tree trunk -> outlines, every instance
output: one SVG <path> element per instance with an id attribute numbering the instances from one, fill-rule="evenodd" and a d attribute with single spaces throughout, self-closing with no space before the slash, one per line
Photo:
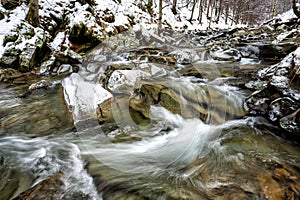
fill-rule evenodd
<path id="1" fill-rule="evenodd" d="M 192 22 L 195 8 L 196 6 L 197 0 L 194 0 L 193 3 L 193 5 L 191 15 L 189 21 Z"/>
<path id="2" fill-rule="evenodd" d="M 222 0 L 220 0 L 219 3 L 219 5 L 218 10 L 216 23 L 219 23 L 219 20 L 222 13 L 223 7 L 222 8 L 223 4 Z"/>
<path id="3" fill-rule="evenodd" d="M 158 28 L 161 29 L 162 25 L 162 0 L 159 0 L 159 9 L 158 24 Z"/>
<path id="4" fill-rule="evenodd" d="M 300 5 L 298 8 L 297 5 L 297 0 L 293 0 L 292 2 L 293 4 L 292 8 L 293 6 L 293 11 L 295 15 L 299 18 L 300 18 L 300 7 L 299 9 Z"/>
<path id="5" fill-rule="evenodd" d="M 229 5 L 227 4 L 225 8 L 225 24 L 228 24 L 229 12 Z"/>
<path id="6" fill-rule="evenodd" d="M 210 1 L 211 8 L 210 12 L 209 21 L 208 27 L 210 30 L 211 26 L 211 22 L 212 23 L 214 19 L 213 18 L 213 14 L 215 5 L 215 1 L 213 0 Z"/>
<path id="7" fill-rule="evenodd" d="M 39 11 L 38 0 L 30 0 L 29 9 L 29 10 L 26 16 L 25 20 L 33 26 L 36 27 L 40 26 L 39 17 Z"/>
<path id="8" fill-rule="evenodd" d="M 206 16 L 209 21 L 210 8 L 211 6 L 211 0 L 209 0 L 207 6 L 207 11 Z"/>
<path id="9" fill-rule="evenodd" d="M 176 10 L 177 4 L 177 0 L 173 0 L 172 9 L 173 14 L 176 15 L 177 13 L 177 8 Z"/>
<path id="10" fill-rule="evenodd" d="M 203 4 L 202 0 L 200 0 L 199 3 L 199 11 L 198 20 L 200 24 L 202 24 L 202 20 L 203 10 Z"/>
<path id="11" fill-rule="evenodd" d="M 277 13 L 277 8 L 278 0 L 275 0 L 274 2 L 272 14 L 272 17 L 275 17 Z"/>

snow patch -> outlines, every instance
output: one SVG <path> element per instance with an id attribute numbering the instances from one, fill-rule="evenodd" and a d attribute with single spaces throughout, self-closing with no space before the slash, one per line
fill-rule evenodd
<path id="1" fill-rule="evenodd" d="M 4 19 L 0 20 L 0 28 L 1 26 L 0 33 L 0 47 L 3 47 L 3 43 L 5 36 L 10 34 L 25 18 L 28 10 L 24 3 L 22 5 L 18 7 L 13 10 L 9 11 L 4 9 L 0 3 L 0 9 L 6 11 L 3 13 L 8 13 L 6 14 Z M 0 56 L 1 58 L 4 52 L 5 52 L 5 48 L 0 48 Z"/>

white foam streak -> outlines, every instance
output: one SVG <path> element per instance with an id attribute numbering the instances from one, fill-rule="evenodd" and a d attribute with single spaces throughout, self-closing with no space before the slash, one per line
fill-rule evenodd
<path id="1" fill-rule="evenodd" d="M 1 153 L 5 154 L 7 159 L 6 162 L 18 169 L 19 168 L 27 174 L 32 174 L 35 179 L 35 184 L 58 173 L 62 173 L 64 185 L 64 190 L 73 193 L 81 192 L 86 195 L 90 196 L 94 200 L 99 199 L 97 192 L 93 183 L 93 179 L 84 168 L 84 163 L 81 159 L 79 147 L 74 144 L 55 141 L 52 141 L 46 138 L 29 138 L 18 136 L 12 136 L 8 137 L 0 138 Z"/>
<path id="2" fill-rule="evenodd" d="M 101 145 L 97 145 L 94 137 L 93 143 L 90 145 L 86 143 L 83 144 L 86 150 L 84 154 L 92 155 L 103 164 L 120 171 L 137 173 L 154 172 L 160 168 L 164 168 L 171 165 L 175 167 L 181 167 L 196 159 L 198 157 L 204 157 L 207 153 L 211 142 L 214 142 L 214 139 L 218 137 L 220 133 L 219 127 L 207 125 L 197 119 L 190 119 L 186 120 L 178 115 L 175 115 L 161 107 L 151 107 L 151 113 L 156 112 L 156 120 L 160 119 L 164 121 L 164 125 L 170 127 L 172 130 L 164 134 L 140 141 L 131 143 L 110 143 L 104 144 L 101 135 L 98 139 Z"/>

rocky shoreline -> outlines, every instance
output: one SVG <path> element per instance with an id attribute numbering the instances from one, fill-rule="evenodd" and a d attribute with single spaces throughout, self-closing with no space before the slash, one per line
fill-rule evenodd
<path id="1" fill-rule="evenodd" d="M 299 142 L 300 124 L 300 98 L 299 87 L 300 53 L 300 48 L 297 48 L 297 50 L 291 53 L 279 63 L 265 69 L 260 70 L 257 74 L 257 80 L 253 80 L 246 85 L 255 91 L 245 102 L 245 107 L 251 115 L 257 115 L 265 117 L 285 130 L 293 135 Z"/>

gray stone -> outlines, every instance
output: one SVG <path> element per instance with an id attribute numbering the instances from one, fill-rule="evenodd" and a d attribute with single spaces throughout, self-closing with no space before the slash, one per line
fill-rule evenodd
<path id="1" fill-rule="evenodd" d="M 35 62 L 37 58 L 37 54 L 38 50 L 36 46 L 30 45 L 28 45 L 20 55 L 19 66 L 19 70 L 22 72 L 26 72 L 31 70 L 34 66 Z"/>
<path id="2" fill-rule="evenodd" d="M 211 54 L 212 58 L 216 60 L 225 61 L 237 61 L 241 60 L 241 55 L 239 51 L 235 49 L 231 48 L 230 49 L 224 50 L 221 49 L 213 52 Z"/>
<path id="3" fill-rule="evenodd" d="M 40 71 L 41 74 L 47 74 L 51 73 L 54 68 L 55 68 L 56 58 L 56 57 L 52 55 L 49 59 L 45 61 L 41 64 Z"/>

